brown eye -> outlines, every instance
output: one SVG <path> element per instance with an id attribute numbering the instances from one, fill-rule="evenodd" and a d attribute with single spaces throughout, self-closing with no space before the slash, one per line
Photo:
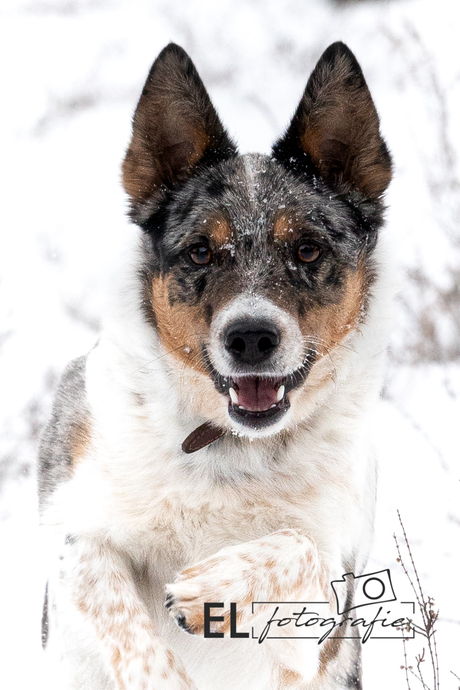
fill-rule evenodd
<path id="1" fill-rule="evenodd" d="M 305 243 L 298 247 L 297 255 L 300 260 L 305 263 L 311 263 L 317 260 L 320 256 L 321 252 L 320 248 L 313 244 Z"/>
<path id="2" fill-rule="evenodd" d="M 192 262 L 198 265 L 207 265 L 211 263 L 212 255 L 210 249 L 205 245 L 195 245 L 189 250 L 188 254 Z"/>

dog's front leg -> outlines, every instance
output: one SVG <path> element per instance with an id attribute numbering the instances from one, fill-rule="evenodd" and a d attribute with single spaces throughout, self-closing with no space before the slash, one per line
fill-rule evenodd
<path id="1" fill-rule="evenodd" d="M 243 624 L 253 619 L 252 602 L 326 601 L 328 593 L 328 573 L 321 561 L 314 541 L 301 530 L 283 529 L 263 538 L 222 549 L 214 555 L 180 572 L 173 583 L 166 586 L 166 605 L 180 627 L 191 633 L 202 634 L 204 626 L 204 603 L 223 602 L 227 604 L 223 613 L 224 620 L 213 624 L 213 631 L 227 633 L 230 627 L 229 603 L 234 602 L 238 604 L 237 622 Z M 263 613 L 265 607 L 257 606 L 257 614 Z"/>
<path id="2" fill-rule="evenodd" d="M 83 617 L 90 623 L 101 645 L 101 649 L 112 676 L 117 690 L 195 690 L 195 686 L 174 654 L 157 634 L 146 609 L 137 592 L 127 558 L 105 541 L 67 536 L 66 541 L 66 551 L 61 562 L 60 583 L 67 591 L 67 595 Z"/>

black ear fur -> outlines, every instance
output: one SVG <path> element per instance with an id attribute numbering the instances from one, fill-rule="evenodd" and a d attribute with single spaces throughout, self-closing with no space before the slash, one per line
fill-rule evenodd
<path id="1" fill-rule="evenodd" d="M 381 196 L 391 180 L 392 172 L 391 157 L 379 130 L 379 119 L 361 69 L 355 57 L 345 44 L 338 42 L 328 47 L 319 60 L 308 82 L 303 96 L 285 135 L 274 144 L 273 157 L 294 170 L 300 170 L 320 176 L 327 182 L 344 190 L 357 189 L 367 198 L 375 199 Z"/>
<path id="2" fill-rule="evenodd" d="M 131 218 L 141 224 L 149 215 L 157 210 L 168 189 L 190 177 L 199 165 L 212 165 L 236 155 L 237 150 L 221 123 L 204 86 L 190 58 L 180 46 L 170 43 L 158 56 L 149 73 L 133 118 L 133 135 L 122 166 L 123 185 L 131 200 Z"/>

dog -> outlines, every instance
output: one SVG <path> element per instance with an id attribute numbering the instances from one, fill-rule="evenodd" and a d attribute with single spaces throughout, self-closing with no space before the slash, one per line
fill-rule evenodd
<path id="1" fill-rule="evenodd" d="M 41 639 L 58 688 L 84 690 L 238 690 L 362 688 L 360 640 L 350 635 L 318 642 L 283 635 L 261 642 L 248 636 L 256 620 L 267 618 L 268 602 L 333 602 L 330 582 L 364 570 L 372 538 L 376 480 L 369 419 L 380 390 L 388 324 L 387 260 L 379 236 L 384 217 L 384 194 L 392 175 L 391 157 L 380 132 L 379 119 L 362 71 L 352 52 L 341 42 L 332 44 L 319 59 L 288 128 L 268 155 L 240 154 L 224 128 L 189 56 L 176 44 L 167 45 L 152 66 L 133 117 L 132 137 L 122 167 L 123 184 L 130 201 L 129 219 L 140 228 L 139 243 L 119 278 L 117 306 L 95 348 L 70 364 L 63 375 L 39 454 L 40 515 L 50 554 Z M 351 586 L 346 594 L 349 609 L 354 595 Z"/>

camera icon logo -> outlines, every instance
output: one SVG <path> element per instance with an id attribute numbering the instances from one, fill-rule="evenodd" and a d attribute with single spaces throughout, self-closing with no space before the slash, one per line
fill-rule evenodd
<path id="1" fill-rule="evenodd" d="M 340 615 L 357 608 L 373 604 L 378 604 L 395 601 L 396 597 L 392 584 L 389 569 L 380 571 L 355 577 L 354 573 L 347 573 L 343 575 L 341 580 L 332 581 L 331 584 L 336 599 L 337 609 L 337 613 Z M 352 586 L 355 591 L 354 597 L 351 600 L 348 595 L 349 589 L 349 584 L 352 580 Z M 339 602 L 344 602 L 343 605 Z"/>

